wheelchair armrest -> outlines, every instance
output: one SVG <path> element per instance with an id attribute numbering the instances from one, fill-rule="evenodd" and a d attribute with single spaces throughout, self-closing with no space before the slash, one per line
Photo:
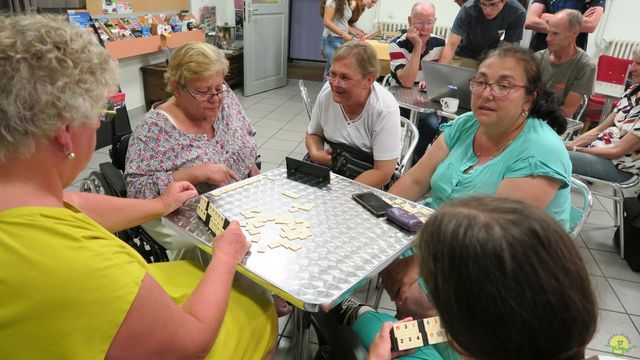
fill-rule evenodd
<path id="1" fill-rule="evenodd" d="M 115 192 L 116 196 L 126 198 L 126 186 L 123 173 L 119 170 L 111 163 L 103 163 L 99 165 L 100 171 L 108 183 Z"/>

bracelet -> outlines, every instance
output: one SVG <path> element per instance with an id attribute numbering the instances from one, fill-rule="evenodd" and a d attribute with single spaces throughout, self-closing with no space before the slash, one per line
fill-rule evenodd
<path id="1" fill-rule="evenodd" d="M 573 153 L 574 151 L 575 153 L 577 146 L 574 145 L 572 149 Z"/>

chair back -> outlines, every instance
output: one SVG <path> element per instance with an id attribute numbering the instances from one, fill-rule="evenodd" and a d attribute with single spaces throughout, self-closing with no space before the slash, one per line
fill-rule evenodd
<path id="1" fill-rule="evenodd" d="M 574 119 L 568 118 L 566 118 L 567 122 L 567 128 L 565 131 L 561 136 L 562 140 L 564 141 L 568 141 L 572 139 L 584 126 L 584 123 L 580 121 Z"/>
<path id="2" fill-rule="evenodd" d="M 619 58 L 607 55 L 600 55 L 598 60 L 596 80 L 621 85 L 625 85 L 626 77 L 628 73 L 628 68 L 633 62 L 632 60 Z"/>
<path id="3" fill-rule="evenodd" d="M 387 87 L 391 85 L 390 81 L 391 79 L 391 74 L 387 74 L 383 79 L 381 83 L 381 84 L 383 87 Z"/>
<path id="4" fill-rule="evenodd" d="M 110 153 L 112 160 L 113 165 L 120 171 L 124 172 L 125 168 L 125 164 L 129 143 L 130 138 L 133 133 L 130 133 L 123 136 L 118 144 L 117 144 L 112 148 Z"/>
<path id="5" fill-rule="evenodd" d="M 299 85 L 300 91 L 305 107 L 309 120 L 310 122 L 313 106 L 313 104 L 310 99 L 307 88 L 306 87 L 303 80 L 299 80 Z"/>
<path id="6" fill-rule="evenodd" d="M 418 142 L 418 131 L 415 125 L 409 120 L 403 117 L 400 118 L 401 124 L 401 154 L 400 158 L 399 163 L 394 173 L 395 177 L 398 178 L 405 173 L 407 169 L 407 165 L 409 161 L 412 157 L 416 146 Z"/>
<path id="7" fill-rule="evenodd" d="M 589 101 L 589 97 L 587 95 L 583 95 L 583 97 L 582 101 L 580 105 L 574 114 L 573 120 L 574 119 L 580 121 L 587 107 Z"/>
<path id="8" fill-rule="evenodd" d="M 572 197 L 570 213 L 570 218 L 569 235 L 574 238 L 576 237 L 581 230 L 588 217 L 593 205 L 593 198 L 590 189 L 581 181 L 573 177 L 571 179 L 571 197 Z"/>

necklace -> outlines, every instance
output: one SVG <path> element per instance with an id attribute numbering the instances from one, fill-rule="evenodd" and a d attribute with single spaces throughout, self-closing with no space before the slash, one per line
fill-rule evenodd
<path id="1" fill-rule="evenodd" d="M 493 150 L 486 153 L 482 153 L 476 150 L 477 145 L 476 144 L 477 138 L 478 137 L 474 138 L 473 147 L 473 151 L 477 158 L 483 157 L 490 156 L 490 161 L 505 150 L 513 141 L 512 135 L 522 128 L 526 122 L 527 118 L 525 115 L 525 119 L 515 128 L 508 134 L 504 142 L 501 146 L 497 147 Z"/>

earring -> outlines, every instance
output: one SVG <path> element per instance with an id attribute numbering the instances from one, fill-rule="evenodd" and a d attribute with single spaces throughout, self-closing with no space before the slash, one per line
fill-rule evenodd
<path id="1" fill-rule="evenodd" d="M 525 118 L 527 118 L 529 113 L 527 110 L 523 110 L 522 113 L 523 114 Z"/>
<path id="2" fill-rule="evenodd" d="M 73 160 L 74 160 L 76 156 L 74 152 L 73 151 L 69 151 L 66 155 L 67 155 L 68 159 Z"/>

